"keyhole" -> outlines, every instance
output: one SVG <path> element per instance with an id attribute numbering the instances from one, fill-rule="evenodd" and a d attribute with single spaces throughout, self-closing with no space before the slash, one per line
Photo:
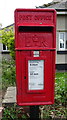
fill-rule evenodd
<path id="1" fill-rule="evenodd" d="M 26 79 L 26 76 L 24 76 L 24 79 Z"/>

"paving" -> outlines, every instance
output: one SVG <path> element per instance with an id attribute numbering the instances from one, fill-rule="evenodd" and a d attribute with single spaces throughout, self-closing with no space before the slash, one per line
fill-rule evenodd
<path id="1" fill-rule="evenodd" d="M 16 87 L 8 87 L 3 100 L 2 103 L 3 104 L 12 104 L 16 103 Z"/>
<path id="2" fill-rule="evenodd" d="M 11 105 L 15 103 L 16 103 L 16 87 L 8 87 L 4 97 L 2 100 L 2 92 L 4 91 L 0 90 L 0 120 L 2 119 L 2 112 L 5 106 L 7 105 Z"/>

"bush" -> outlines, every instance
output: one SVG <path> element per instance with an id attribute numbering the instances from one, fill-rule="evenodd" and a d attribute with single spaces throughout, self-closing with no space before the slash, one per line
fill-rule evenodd
<path id="1" fill-rule="evenodd" d="M 67 89 L 65 83 L 66 85 L 67 73 L 56 73 L 56 77 L 55 88 L 55 102 L 57 103 L 61 103 L 62 105 L 66 105 L 66 95 Z"/>
<path id="2" fill-rule="evenodd" d="M 64 119 L 65 120 L 67 116 L 66 111 L 66 103 L 67 105 L 66 100 L 67 96 L 66 98 L 67 87 L 66 86 L 67 75 L 66 71 L 65 73 L 60 72 L 62 73 L 58 72 L 60 73 L 56 73 L 56 77 L 55 80 L 56 78 L 55 83 L 55 103 L 53 105 L 49 105 L 41 106 L 42 108 L 43 113 L 42 111 L 43 116 L 42 114 L 43 117 L 41 118 L 49 119 L 47 118 L 51 119 L 53 118 L 56 119 L 54 118 L 59 119 Z"/>
<path id="3" fill-rule="evenodd" d="M 15 61 L 13 59 L 9 60 L 3 59 L 2 64 L 2 85 L 3 89 L 5 89 L 9 86 L 14 86 L 15 84 L 16 77 L 15 68 Z"/>
<path id="4" fill-rule="evenodd" d="M 15 105 L 14 106 L 8 107 L 4 110 L 3 115 L 3 116 L 2 120 L 27 120 L 28 116 L 27 114 L 22 107 L 19 107 Z"/>
<path id="5" fill-rule="evenodd" d="M 6 28 L 1 31 L 2 33 L 1 32 L 2 36 L 2 43 L 7 46 L 10 52 L 10 54 L 14 60 L 15 58 L 15 51 L 14 38 L 14 33 L 13 26 L 9 26 L 11 27 Z"/>

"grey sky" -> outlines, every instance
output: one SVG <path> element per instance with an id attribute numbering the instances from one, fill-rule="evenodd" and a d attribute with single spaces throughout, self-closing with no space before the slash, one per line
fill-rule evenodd
<path id="1" fill-rule="evenodd" d="M 7 26 L 13 23 L 14 23 L 14 10 L 17 8 L 35 8 L 35 6 L 37 6 L 52 2 L 52 0 L 1 0 L 0 3 L 0 23 L 2 24 L 2 28 Z"/>

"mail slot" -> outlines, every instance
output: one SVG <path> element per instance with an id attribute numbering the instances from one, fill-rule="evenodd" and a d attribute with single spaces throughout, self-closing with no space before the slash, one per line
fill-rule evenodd
<path id="1" fill-rule="evenodd" d="M 16 78 L 17 98 L 17 104 L 22 106 L 29 105 L 40 105 L 53 104 L 54 102 L 54 88 L 55 80 L 54 82 L 55 76 L 55 61 L 56 43 L 56 11 L 53 9 L 16 9 L 15 12 L 15 42 L 16 60 Z"/>

